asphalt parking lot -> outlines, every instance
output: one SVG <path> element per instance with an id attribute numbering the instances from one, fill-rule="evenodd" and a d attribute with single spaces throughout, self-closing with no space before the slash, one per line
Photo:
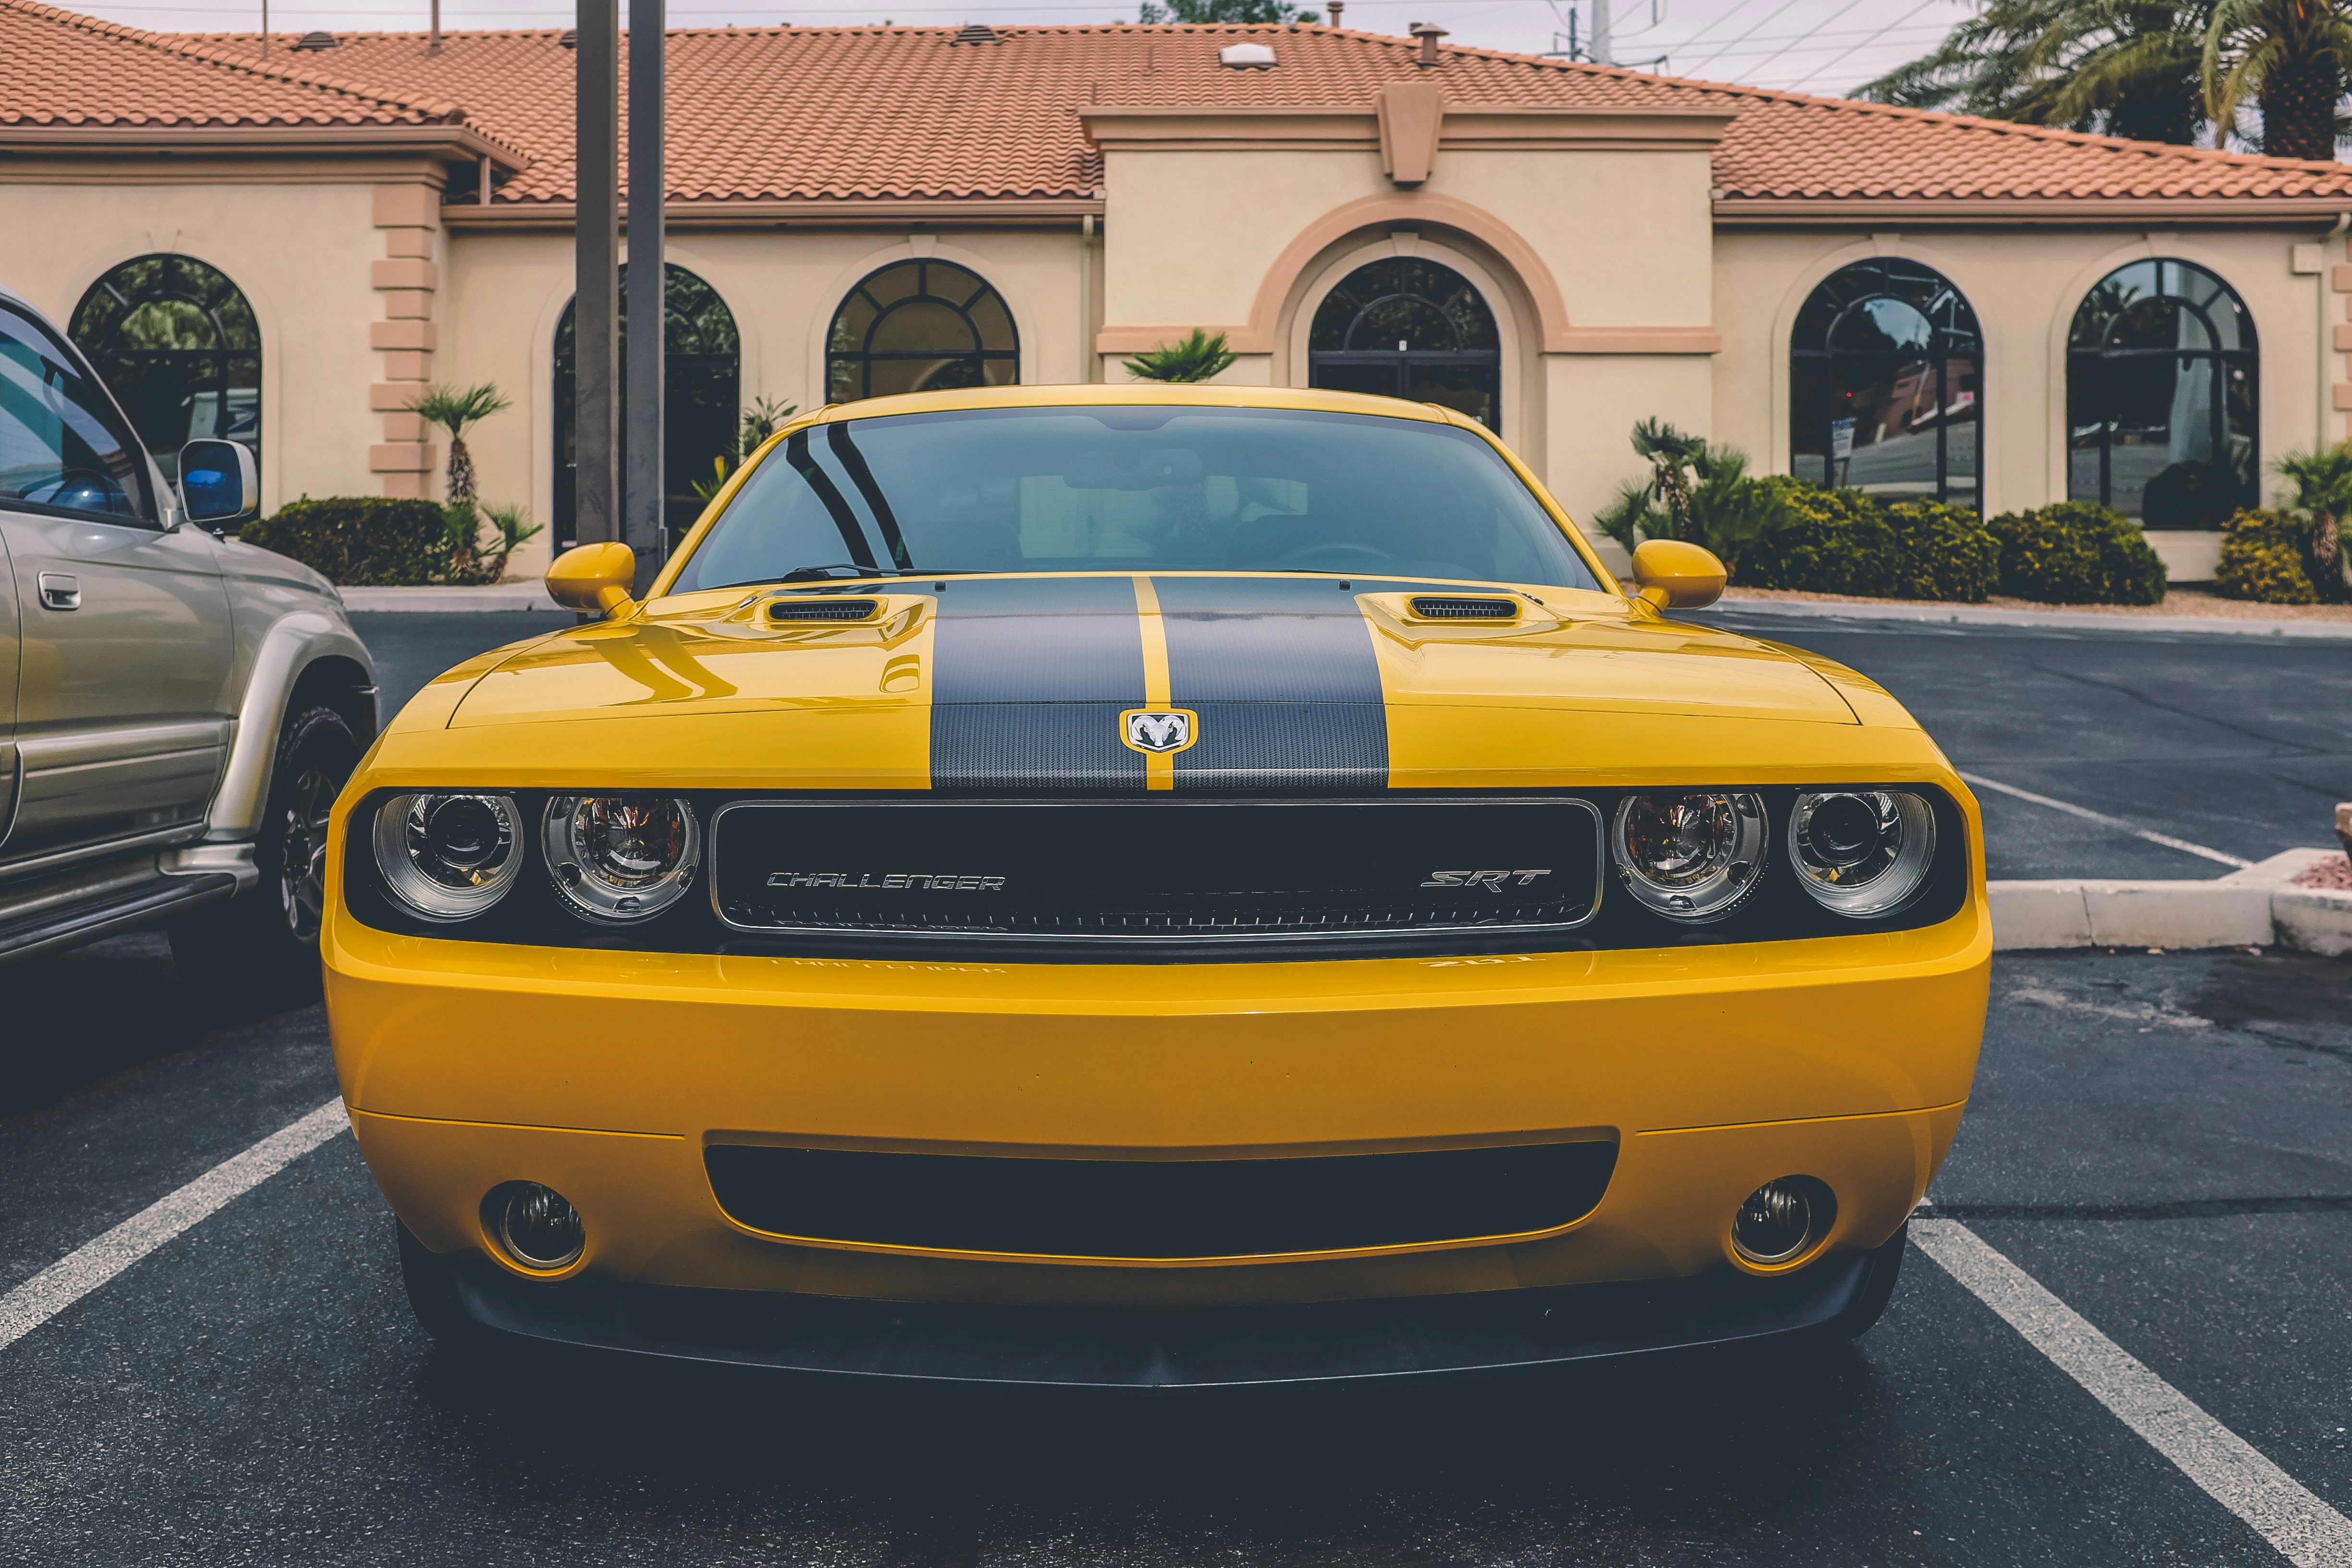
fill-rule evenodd
<path id="1" fill-rule="evenodd" d="M 1916 1245 L 1882 1325 L 1852 1348 L 1676 1357 L 1596 1371 L 1440 1385 L 1149 1400 L 888 1393 L 538 1357 L 470 1373 L 433 1350 L 403 1300 L 383 1205 L 348 1135 L 332 1138 L 11 1342 L 0 1333 L 0 1561 L 11 1563 L 750 1563 L 854 1564 L 1517 1564 L 2278 1563 L 2281 1552 Z M 2343 1511 L 2352 1489 L 2352 963 L 2284 953 L 2003 955 L 1974 1101 L 1931 1201 L 2318 1500 Z M 2342 647 L 1970 631 L 1966 638 L 1773 621 L 1769 631 L 1856 665 L 1913 704 L 1962 768 L 2248 859 L 2326 836 L 2325 801 L 2345 796 L 2352 686 Z M 161 938 L 133 935 L 18 971 L 0 1047 L 0 1295 L 334 1095 L 319 1007 L 226 1017 L 193 1014 Z M 2223 867 L 2009 796 L 1987 800 L 1995 876 L 2216 875 Z M 364 625 L 392 701 L 458 657 L 550 624 L 550 617 L 381 616 Z"/>

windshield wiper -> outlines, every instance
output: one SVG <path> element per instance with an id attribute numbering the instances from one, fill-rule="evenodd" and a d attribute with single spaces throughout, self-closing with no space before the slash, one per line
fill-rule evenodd
<path id="1" fill-rule="evenodd" d="M 709 591 L 777 584 L 797 584 L 822 582 L 845 582 L 862 579 L 942 577 L 972 574 L 986 574 L 987 569 L 888 568 L 861 565 L 851 562 L 797 567 L 783 574 L 708 585 Z M 835 577 L 835 573 L 848 573 L 846 577 Z"/>

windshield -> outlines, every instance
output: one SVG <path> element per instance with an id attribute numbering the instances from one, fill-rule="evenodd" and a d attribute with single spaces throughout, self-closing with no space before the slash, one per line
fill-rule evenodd
<path id="1" fill-rule="evenodd" d="M 1446 425 L 1399 418 L 1280 409 L 1084 405 L 941 412 L 839 421 L 798 432 L 763 459 L 683 567 L 673 592 L 873 572 L 1282 570 L 1599 587 L 1560 530 L 1504 460 L 1475 434 Z"/>

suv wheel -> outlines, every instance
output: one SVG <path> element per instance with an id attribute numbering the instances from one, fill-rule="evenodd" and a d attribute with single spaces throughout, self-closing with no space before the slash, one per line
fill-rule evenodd
<path id="1" fill-rule="evenodd" d="M 265 994 L 315 990 L 330 809 L 358 762 L 362 750 L 345 717 L 331 707 L 315 705 L 297 709 L 282 725 L 269 793 L 254 848 L 261 881 L 222 910 L 216 906 L 174 924 L 170 932 L 174 958 L 184 979 L 226 998 L 257 984 Z"/>

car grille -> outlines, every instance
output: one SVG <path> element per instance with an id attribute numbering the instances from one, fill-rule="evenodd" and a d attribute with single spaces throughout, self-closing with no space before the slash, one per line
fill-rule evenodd
<path id="1" fill-rule="evenodd" d="M 880 933 L 986 942 L 1181 948 L 1421 933 L 1500 933 L 1570 931 L 1592 917 L 1599 900 L 1600 813 L 1581 799 L 1435 798 L 1358 802 L 1103 802 L 1097 803 L 736 802 L 719 812 L 712 826 L 713 902 L 725 924 L 741 933 Z"/>
<path id="2" fill-rule="evenodd" d="M 706 1149 L 706 1168 L 721 1208 L 749 1229 L 799 1238 L 941 1250 L 1036 1256 L 1162 1259 L 1279 1255 L 1383 1247 L 1539 1232 L 1565 1226 L 1597 1207 L 1614 1167 L 1615 1143 L 1583 1142 L 1378 1154 L 1221 1160 L 1106 1160 L 913 1154 L 729 1144 Z"/>

